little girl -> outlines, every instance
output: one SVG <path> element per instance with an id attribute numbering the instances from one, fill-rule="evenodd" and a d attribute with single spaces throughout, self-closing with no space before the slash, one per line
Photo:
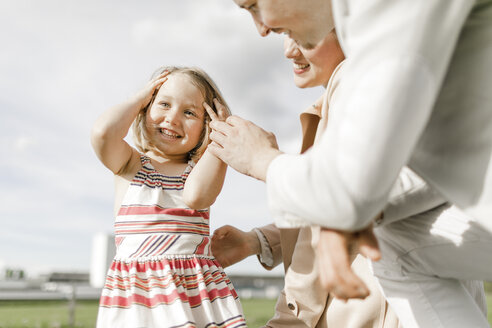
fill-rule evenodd
<path id="1" fill-rule="evenodd" d="M 100 301 L 97 327 L 246 327 L 239 299 L 229 279 L 210 252 L 209 225 L 209 208 L 214 202 L 222 187 L 227 166 L 207 151 L 210 119 L 225 119 L 230 113 L 216 85 L 206 73 L 196 68 L 165 67 L 135 96 L 122 104 L 109 109 L 96 121 L 91 134 L 92 145 L 101 162 L 115 174 L 115 238 L 117 252 L 109 270 Z M 136 150 L 124 141 L 132 123 Z M 215 110 L 207 105 L 213 103 Z"/>

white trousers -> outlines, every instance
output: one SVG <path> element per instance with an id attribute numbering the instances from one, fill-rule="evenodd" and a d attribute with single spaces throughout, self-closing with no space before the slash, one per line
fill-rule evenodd
<path id="1" fill-rule="evenodd" d="M 484 229 L 473 220 L 455 207 L 444 205 L 430 211 L 396 222 L 375 229 L 382 255 L 382 260 L 372 263 L 374 272 L 390 305 L 398 316 L 403 327 L 444 328 L 461 327 L 489 327 L 486 316 L 486 304 L 482 280 L 492 280 L 492 234 Z"/>

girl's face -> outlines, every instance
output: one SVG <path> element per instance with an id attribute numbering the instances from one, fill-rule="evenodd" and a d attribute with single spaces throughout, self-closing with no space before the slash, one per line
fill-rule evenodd
<path id="1" fill-rule="evenodd" d="M 189 77 L 184 74 L 176 73 L 168 76 L 168 80 L 161 86 L 150 109 L 146 112 L 146 127 L 149 139 L 154 146 L 161 152 L 163 157 L 171 159 L 186 160 L 188 153 L 199 143 L 204 126 L 205 111 L 202 105 L 204 101 L 202 94 L 198 88 L 194 85 Z"/>
<path id="2" fill-rule="evenodd" d="M 340 62 L 344 60 L 344 55 L 338 42 L 335 31 L 332 31 L 312 49 L 307 49 L 303 48 L 290 38 L 286 37 L 284 41 L 284 53 L 287 58 L 293 61 L 294 83 L 301 88 L 312 87 L 321 85 L 326 86 L 334 70 Z"/>

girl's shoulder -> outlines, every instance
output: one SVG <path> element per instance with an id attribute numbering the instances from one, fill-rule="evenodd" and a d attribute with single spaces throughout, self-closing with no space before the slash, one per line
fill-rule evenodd
<path id="1" fill-rule="evenodd" d="M 133 148 L 132 149 L 132 153 L 129 160 L 128 161 L 122 169 L 117 175 L 125 180 L 127 180 L 131 181 L 138 172 L 143 166 L 143 157 L 145 157 L 146 156 L 140 153 L 140 152 Z"/>
<path id="2" fill-rule="evenodd" d="M 115 193 L 114 212 L 115 216 L 116 216 L 125 195 L 130 185 L 134 178 L 137 174 L 142 168 L 141 159 L 141 153 L 134 149 L 132 149 L 132 154 L 130 159 L 122 170 L 122 171 L 115 175 L 114 185 L 115 189 Z"/>

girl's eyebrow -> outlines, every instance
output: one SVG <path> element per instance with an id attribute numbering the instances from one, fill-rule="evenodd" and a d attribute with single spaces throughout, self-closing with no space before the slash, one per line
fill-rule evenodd
<path id="1" fill-rule="evenodd" d="M 183 107 L 190 108 L 196 109 L 201 107 L 197 106 L 193 103 L 185 103 L 185 106 Z"/>
<path id="2" fill-rule="evenodd" d="M 160 102 L 164 100 L 172 99 L 175 98 L 169 95 L 165 95 L 161 94 L 158 96 L 156 96 L 155 101 L 156 101 Z"/>
<path id="3" fill-rule="evenodd" d="M 157 99 L 155 100 L 159 103 L 163 101 L 170 100 L 168 99 L 173 100 L 174 98 L 176 98 L 171 95 L 163 95 Z M 196 109 L 201 107 L 200 106 L 196 106 L 193 102 L 189 102 L 184 104 L 184 107 L 188 108 L 192 108 Z"/>

